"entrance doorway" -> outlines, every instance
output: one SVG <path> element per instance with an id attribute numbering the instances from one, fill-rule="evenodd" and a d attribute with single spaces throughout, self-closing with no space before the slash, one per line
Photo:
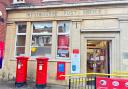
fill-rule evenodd
<path id="1" fill-rule="evenodd" d="M 107 40 L 87 40 L 87 73 L 95 72 L 98 73 L 110 73 L 110 63 L 111 49 L 111 41 Z"/>

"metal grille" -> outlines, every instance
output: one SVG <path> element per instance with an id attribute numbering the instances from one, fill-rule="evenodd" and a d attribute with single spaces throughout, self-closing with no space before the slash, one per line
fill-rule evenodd
<path id="1" fill-rule="evenodd" d="M 95 81 L 96 81 L 95 76 L 91 76 L 87 77 L 79 77 L 69 78 L 69 89 L 96 89 L 95 84 L 96 84 Z"/>

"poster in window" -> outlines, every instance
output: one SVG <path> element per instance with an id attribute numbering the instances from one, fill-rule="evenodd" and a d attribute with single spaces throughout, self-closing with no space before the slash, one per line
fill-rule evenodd
<path id="1" fill-rule="evenodd" d="M 69 56 L 69 36 L 63 35 L 59 35 L 58 38 L 58 44 L 57 53 L 57 57 L 63 57 L 68 58 Z"/>

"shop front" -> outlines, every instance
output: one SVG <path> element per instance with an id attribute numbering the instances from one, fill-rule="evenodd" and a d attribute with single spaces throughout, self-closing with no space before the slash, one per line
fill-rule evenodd
<path id="1" fill-rule="evenodd" d="M 123 47 L 124 38 L 123 39 L 121 35 L 128 36 L 124 33 L 128 31 L 126 31 L 127 21 L 122 20 L 122 17 L 118 17 L 121 15 L 124 15 L 128 12 L 121 12 L 128 9 L 124 6 L 123 8 L 118 8 L 114 5 L 110 6 L 95 6 L 90 7 L 85 5 L 86 6 L 72 7 L 58 7 L 54 8 L 48 7 L 29 8 L 7 8 L 8 14 L 8 19 L 6 37 L 5 62 L 5 71 L 15 77 L 15 69 L 10 69 L 9 65 L 15 68 L 16 64 L 16 59 L 15 57 L 24 55 L 29 57 L 28 66 L 28 79 L 35 80 L 36 68 L 36 57 L 49 57 L 48 64 L 48 74 L 47 72 L 48 79 L 48 83 L 58 83 L 65 84 L 66 77 L 61 80 L 57 79 L 57 74 L 59 69 L 57 69 L 59 64 L 58 62 L 65 63 L 61 65 L 62 70 L 65 70 L 63 74 L 87 73 L 93 72 L 104 73 L 111 73 L 114 71 L 123 71 L 122 68 L 123 68 L 121 58 L 123 58 L 123 48 L 124 46 L 125 48 L 128 42 L 127 41 Z"/>

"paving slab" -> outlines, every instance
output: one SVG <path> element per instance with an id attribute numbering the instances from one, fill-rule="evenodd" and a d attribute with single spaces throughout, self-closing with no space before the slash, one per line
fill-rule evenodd
<path id="1" fill-rule="evenodd" d="M 35 87 L 35 83 L 34 82 L 29 82 L 25 85 L 21 87 L 17 87 L 15 86 L 15 81 L 0 81 L 0 89 L 38 89 Z M 40 88 L 40 89 L 68 89 L 68 86 L 63 86 L 63 85 L 47 84 L 47 87 L 46 88 Z M 39 88 L 38 88 L 39 89 Z"/>

